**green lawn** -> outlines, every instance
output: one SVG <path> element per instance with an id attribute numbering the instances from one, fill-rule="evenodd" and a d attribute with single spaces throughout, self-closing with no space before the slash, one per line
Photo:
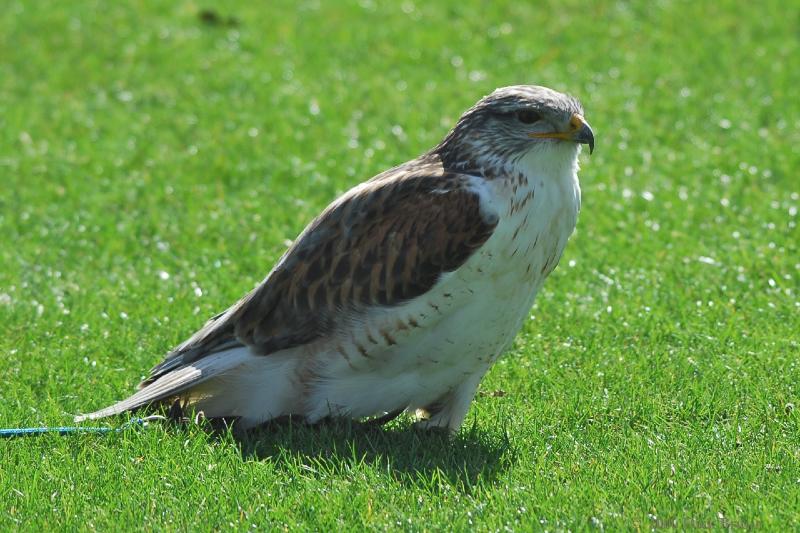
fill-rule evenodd
<path id="1" fill-rule="evenodd" d="M 212 17 L 205 2 L 88 2 L 5 0 L 0 18 L 0 427 L 69 424 L 73 414 L 101 407 L 127 394 L 161 355 L 256 284 L 306 223 L 337 194 L 381 170 L 411 158 L 438 142 L 462 111 L 497 86 L 537 82 L 580 96 L 598 140 L 594 156 L 582 156 L 583 207 L 578 229 L 510 352 L 485 379 L 462 431 L 454 440 L 416 434 L 405 419 L 376 432 L 344 425 L 315 428 L 287 425 L 261 430 L 242 443 L 193 428 L 154 427 L 108 435 L 0 440 L 0 530 L 236 529 L 569 530 L 600 529 L 785 529 L 800 524 L 800 103 L 800 9 L 795 2 L 578 2 L 406 2 L 379 7 L 380 2 L 222 2 Z"/>

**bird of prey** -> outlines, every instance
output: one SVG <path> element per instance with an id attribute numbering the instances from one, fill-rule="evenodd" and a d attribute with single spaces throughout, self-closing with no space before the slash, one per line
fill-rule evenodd
<path id="1" fill-rule="evenodd" d="M 483 375 L 513 340 L 546 277 L 554 270 L 575 227 L 580 205 L 578 159 L 581 143 L 593 150 L 594 138 L 579 100 L 545 87 L 521 85 L 499 88 L 467 110 L 441 142 L 421 156 L 375 176 L 344 193 L 307 226 L 259 286 L 171 351 L 129 398 L 77 420 L 93 419 L 147 406 L 177 404 L 213 418 L 236 419 L 240 428 L 249 428 L 279 417 L 293 416 L 312 424 L 332 416 L 386 421 L 405 411 L 416 412 L 419 427 L 458 431 Z"/>

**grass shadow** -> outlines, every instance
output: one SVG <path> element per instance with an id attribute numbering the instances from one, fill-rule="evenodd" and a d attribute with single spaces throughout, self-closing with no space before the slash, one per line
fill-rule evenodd
<path id="1" fill-rule="evenodd" d="M 297 421 L 288 420 L 278 423 L 274 422 L 244 433 L 234 433 L 243 458 L 251 460 L 269 460 L 277 464 L 296 465 L 299 459 L 305 465 L 334 472 L 350 471 L 353 465 L 366 464 L 388 472 L 399 482 L 416 485 L 423 484 L 435 485 L 441 477 L 461 490 L 468 491 L 475 485 L 481 483 L 493 483 L 497 476 L 514 462 L 515 452 L 504 430 L 500 427 L 491 433 L 474 425 L 451 438 L 442 433 L 415 430 L 408 422 L 396 421 L 384 427 L 371 426 L 349 421 L 326 422 L 312 427 Z"/>

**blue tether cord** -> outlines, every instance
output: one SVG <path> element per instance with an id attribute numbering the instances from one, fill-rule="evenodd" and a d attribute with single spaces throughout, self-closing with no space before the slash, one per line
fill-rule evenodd
<path id="1" fill-rule="evenodd" d="M 16 428 L 0 429 L 0 438 L 9 438 L 41 435 L 54 433 L 60 435 L 66 435 L 80 433 L 104 434 L 114 432 L 120 432 L 132 427 L 145 427 L 151 421 L 164 419 L 164 417 L 158 416 L 149 416 L 144 418 L 133 418 L 118 428 L 102 427 L 67 426 L 51 427 L 21 428 Z"/>

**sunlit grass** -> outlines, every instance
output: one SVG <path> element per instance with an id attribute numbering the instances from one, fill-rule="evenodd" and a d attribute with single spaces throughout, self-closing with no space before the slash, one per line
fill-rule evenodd
<path id="1" fill-rule="evenodd" d="M 380 432 L 342 424 L 311 429 L 296 425 L 269 427 L 240 442 L 190 429 L 156 428 L 104 436 L 49 437 L 0 441 L 0 528 L 7 529 L 234 528 L 516 529 L 785 528 L 800 521 L 800 368 L 800 259 L 798 241 L 800 114 L 797 20 L 784 3 L 688 2 L 588 3 L 563 1 L 545 3 L 333 3 L 225 4 L 214 19 L 195 3 L 6 2 L 0 16 L 0 427 L 62 425 L 75 413 L 101 407 L 128 393 L 161 355 L 258 282 L 304 225 L 339 192 L 434 145 L 466 107 L 497 86 L 535 82 L 571 92 L 582 99 L 599 144 L 593 156 L 582 160 L 583 207 L 577 231 L 509 355 L 489 373 L 457 439 L 416 435 L 402 419 Z"/>

